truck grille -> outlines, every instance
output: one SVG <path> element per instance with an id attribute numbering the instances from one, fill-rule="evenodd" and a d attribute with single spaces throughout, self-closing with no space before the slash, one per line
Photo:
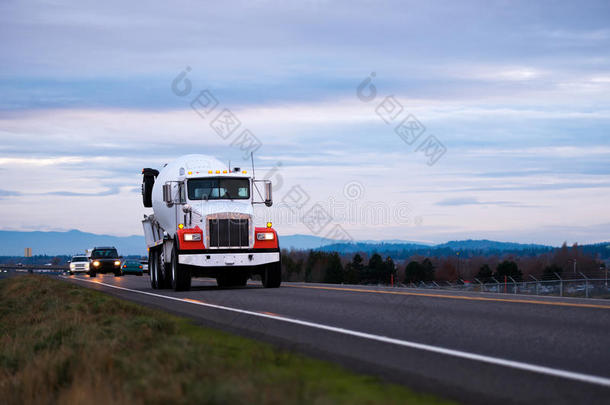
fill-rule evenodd
<path id="1" fill-rule="evenodd" d="M 209 239 L 210 247 L 249 247 L 249 234 L 248 219 L 209 219 Z"/>

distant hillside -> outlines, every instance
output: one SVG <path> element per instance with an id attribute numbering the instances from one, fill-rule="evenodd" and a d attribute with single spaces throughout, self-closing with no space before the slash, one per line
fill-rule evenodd
<path id="1" fill-rule="evenodd" d="M 281 249 L 294 249 L 299 250 L 317 249 L 322 247 L 336 242 L 336 241 L 315 236 L 309 235 L 302 235 L 299 234 L 295 235 L 279 235 Z"/>
<path id="2" fill-rule="evenodd" d="M 408 243 L 351 243 L 331 244 L 317 249 L 324 251 L 336 251 L 343 254 L 353 254 L 357 252 L 363 252 L 367 254 L 378 253 L 398 259 L 404 259 L 413 255 L 417 255 L 433 257 L 441 257 L 452 256 L 459 252 L 464 257 L 479 255 L 483 256 L 512 254 L 520 256 L 525 255 L 534 255 L 552 250 L 551 246 L 482 240 L 467 240 L 463 241 L 454 241 L 432 246 L 420 244 Z"/>
<path id="3" fill-rule="evenodd" d="M 487 240 L 474 240 L 452 241 L 443 244 L 435 245 L 435 248 L 449 248 L 453 250 L 479 250 L 483 251 L 494 250 L 498 250 L 502 251 L 509 250 L 514 250 L 545 249 L 551 248 L 550 246 L 535 244 L 524 244 L 509 242 L 502 242 Z"/>
<path id="4" fill-rule="evenodd" d="M 337 241 L 310 235 L 298 235 L 280 235 L 280 244 L 282 249 L 336 251 L 343 254 L 352 254 L 356 252 L 364 252 L 368 254 L 376 252 L 399 259 L 413 255 L 434 256 L 439 257 L 453 255 L 458 251 L 463 255 L 501 255 L 505 254 L 526 255 L 533 255 L 546 252 L 554 248 L 550 246 L 481 240 L 452 241 L 437 245 L 429 245 L 422 243 L 396 240 L 382 241 L 357 241 L 353 243 L 337 243 Z M 80 253 L 94 246 L 115 246 L 121 255 L 146 255 L 146 248 L 143 236 L 137 235 L 125 237 L 92 234 L 75 230 L 64 232 L 42 232 L 0 231 L 0 256 L 23 256 L 25 247 L 31 247 L 34 255 L 70 255 Z M 610 259 L 610 242 L 580 246 L 583 251 L 603 259 Z"/>
<path id="5" fill-rule="evenodd" d="M 329 244 L 316 250 L 329 251 L 336 251 L 340 253 L 347 253 L 364 252 L 368 253 L 375 252 L 384 252 L 406 250 L 424 250 L 432 248 L 431 246 L 427 245 L 411 243 L 402 243 L 368 242 L 356 242 L 352 243 L 341 243 Z"/>
<path id="6" fill-rule="evenodd" d="M 45 232 L 37 231 L 31 232 L 9 231 L 0 231 L 0 256 L 24 256 L 24 247 L 31 247 L 33 255 L 70 255 L 80 253 L 84 253 L 86 249 L 96 246 L 115 246 L 121 255 L 146 255 L 146 247 L 143 236 L 135 236 L 121 237 L 106 235 L 100 235 L 78 231 L 77 229 L 65 232 Z"/>
<path id="7" fill-rule="evenodd" d="M 83 232 L 75 230 L 64 232 L 49 232 L 35 231 L 31 232 L 13 231 L 0 231 L 0 256 L 23 256 L 25 247 L 31 247 L 34 255 L 69 255 L 83 252 L 87 249 L 96 246 L 115 246 L 121 255 L 146 255 L 146 246 L 143 236 L 137 235 L 126 237 L 121 237 Z M 281 237 L 280 241 L 282 249 L 316 249 L 337 241 L 309 235 L 288 235 Z"/>

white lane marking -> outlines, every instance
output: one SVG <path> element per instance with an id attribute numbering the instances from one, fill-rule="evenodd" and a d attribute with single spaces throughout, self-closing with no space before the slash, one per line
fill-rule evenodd
<path id="1" fill-rule="evenodd" d="M 106 286 L 112 288 L 196 305 L 276 320 L 329 331 L 395 345 L 476 361 L 542 374 L 604 386 L 610 388 L 610 379 L 608 378 L 542 366 L 483 355 L 403 340 L 321 324 L 281 316 L 229 307 L 192 300 L 185 299 L 121 287 L 97 281 L 59 276 L 63 278 L 78 280 Z"/>

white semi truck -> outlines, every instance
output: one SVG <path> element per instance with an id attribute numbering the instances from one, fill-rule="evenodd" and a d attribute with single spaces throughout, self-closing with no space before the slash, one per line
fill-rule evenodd
<path id="1" fill-rule="evenodd" d="M 179 291 L 190 289 L 192 277 L 214 277 L 220 287 L 243 286 L 252 275 L 260 275 L 264 287 L 275 288 L 281 285 L 280 249 L 277 233 L 269 222 L 263 227 L 254 227 L 254 204 L 272 205 L 272 186 L 270 180 L 256 180 L 251 173 L 236 167 L 231 169 L 215 158 L 203 155 L 185 155 L 164 166 L 160 171 L 149 168 L 142 169 L 143 180 L 142 189 L 144 207 L 152 207 L 153 214 L 144 216 L 143 225 L 149 256 L 149 272 L 151 285 L 153 289 L 170 288 Z"/>

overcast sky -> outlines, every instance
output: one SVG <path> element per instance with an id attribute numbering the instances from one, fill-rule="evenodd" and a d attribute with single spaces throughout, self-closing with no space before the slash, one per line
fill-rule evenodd
<path id="1" fill-rule="evenodd" d="M 276 183 L 274 208 L 259 220 L 273 219 L 280 234 L 304 233 L 325 236 L 341 228 L 354 239 L 395 239 L 436 242 L 454 239 L 479 238 L 536 243 L 595 242 L 610 239 L 610 3 L 606 1 L 433 1 L 237 1 L 211 2 L 39 1 L 3 0 L 0 4 L 0 228 L 8 230 L 79 230 L 118 235 L 141 234 L 141 224 L 140 169 L 159 166 L 184 153 L 205 153 L 249 168 L 235 139 L 242 130 L 248 129 L 263 145 L 255 152 L 258 176 L 268 175 Z M 237 132 L 223 140 L 209 124 L 224 109 L 229 109 L 242 124 Z M 191 102 L 205 89 L 219 102 L 215 110 L 203 118 L 191 108 Z M 300 218 L 318 204 L 331 219 L 322 229 L 309 229 Z M 297 187 L 309 197 L 297 215 L 283 206 Z M 421 126 L 402 139 L 394 129 L 406 118 L 411 126 L 414 117 Z M 185 71 L 190 87 L 175 78 Z"/>

